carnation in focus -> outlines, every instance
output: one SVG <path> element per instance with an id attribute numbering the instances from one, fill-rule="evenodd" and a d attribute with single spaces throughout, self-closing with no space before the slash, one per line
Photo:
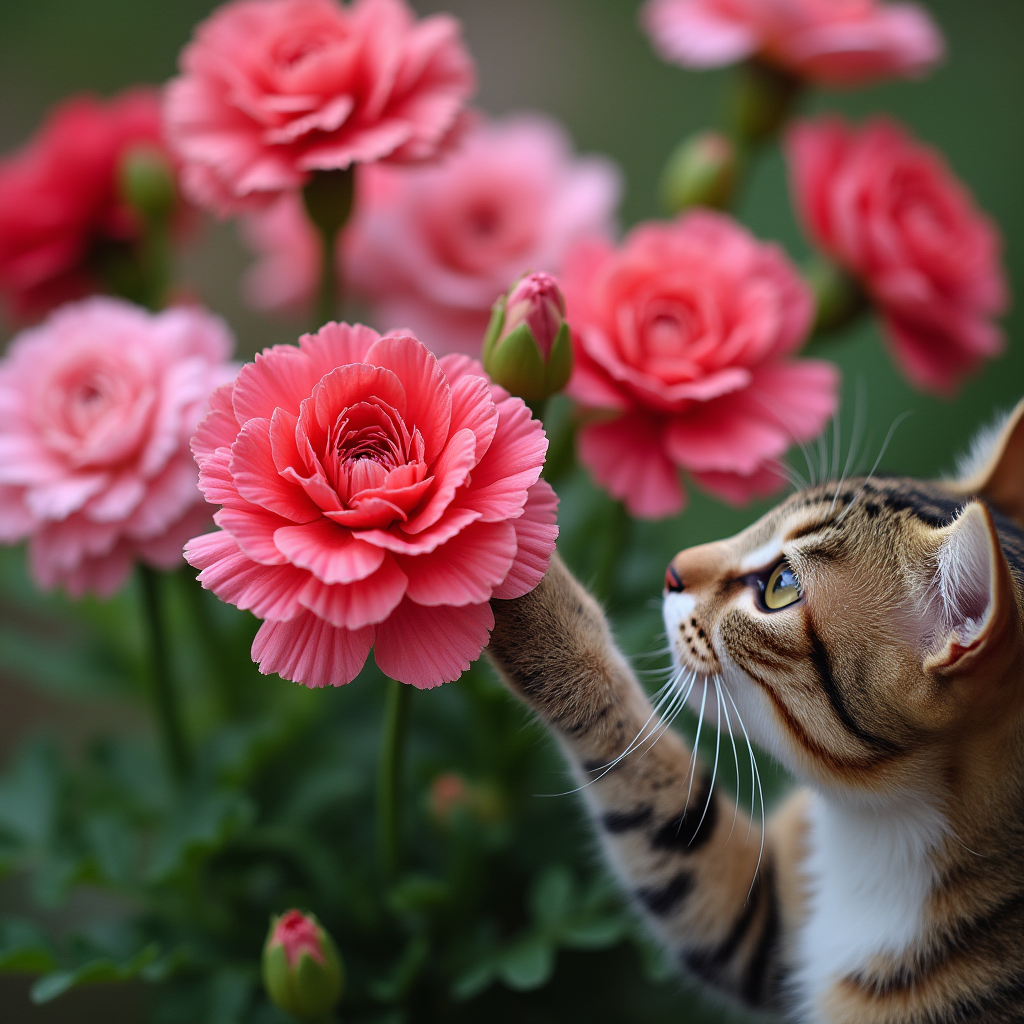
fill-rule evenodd
<path id="1" fill-rule="evenodd" d="M 992 321 L 1007 308 L 1007 286 L 1000 257 L 1001 243 L 998 228 L 978 209 L 969 193 L 938 153 L 918 143 L 896 124 L 879 118 L 855 129 L 836 117 L 828 116 L 795 124 L 787 139 L 787 152 L 794 201 L 808 234 L 824 252 L 858 280 L 880 312 L 893 356 L 914 386 L 943 394 L 953 393 L 963 378 L 1003 350 L 1002 332 Z"/>
<path id="2" fill-rule="evenodd" d="M 189 541 L 186 554 L 204 587 L 264 620 L 251 650 L 262 671 L 316 687 L 348 683 L 357 675 L 373 646 L 379 669 L 394 679 L 425 689 L 457 678 L 481 652 L 494 625 L 489 599 L 519 597 L 538 584 L 547 568 L 557 535 L 555 493 L 539 478 L 547 446 L 543 430 L 521 400 L 490 384 L 479 364 L 462 355 L 438 359 L 413 336 L 395 333 L 383 337 L 366 327 L 331 323 L 292 346 L 270 348 L 213 396 L 211 412 L 192 441 L 206 500 L 224 506 L 214 517 L 221 530 Z"/>
<path id="3" fill-rule="evenodd" d="M 136 559 L 161 570 L 181 565 L 183 543 L 210 522 L 210 512 L 197 486 L 197 472 L 189 451 L 189 440 L 207 410 L 211 392 L 234 374 L 228 360 L 234 342 L 224 322 L 201 309 L 177 308 L 155 315 L 117 299 L 93 298 L 57 309 L 45 322 L 16 336 L 0 366 L 0 541 L 11 544 L 28 538 L 32 577 L 44 590 L 60 586 L 76 598 L 89 591 L 108 597 L 124 584 Z"/>
<path id="4" fill-rule="evenodd" d="M 0 162 L 0 295 L 17 319 L 31 319 L 63 303 L 106 287 L 101 274 L 105 250 L 135 245 L 140 240 L 142 226 L 135 211 L 125 201 L 118 184 L 122 162 L 136 150 L 167 154 L 163 141 L 159 100 L 157 91 L 138 87 L 106 102 L 87 96 L 74 97 L 56 106 L 36 136 L 19 151 Z"/>
<path id="5" fill-rule="evenodd" d="M 403 0 L 357 0 L 347 6 L 335 0 L 234 0 L 215 11 L 197 30 L 180 57 L 181 75 L 167 87 L 165 110 L 169 138 L 184 163 L 184 187 L 197 203 L 223 216 L 265 204 L 280 193 L 299 190 L 315 171 L 345 169 L 356 163 L 424 161 L 434 159 L 460 129 L 464 106 L 475 88 L 474 64 L 462 44 L 458 22 L 444 14 L 417 20 Z"/>
<path id="6" fill-rule="evenodd" d="M 927 11 L 917 4 L 882 0 L 646 0 L 640 20 L 660 56 L 668 62 L 695 69 L 717 67 L 757 57 L 801 79 L 829 86 L 857 86 L 888 78 L 920 76 L 942 57 L 944 49 L 943 39 Z"/>
<path id="7" fill-rule="evenodd" d="M 685 505 L 679 470 L 684 469 L 698 485 L 732 504 L 777 491 L 785 480 L 777 461 L 793 443 L 814 438 L 830 418 L 837 402 L 838 373 L 832 363 L 792 358 L 808 337 L 813 305 L 806 285 L 778 246 L 760 242 L 727 216 L 698 210 L 669 222 L 651 222 L 635 227 L 618 250 L 606 244 L 581 245 L 569 258 L 562 280 L 575 347 L 575 365 L 568 392 L 587 410 L 589 421 L 579 435 L 579 456 L 600 485 L 637 517 L 655 519 L 675 514 Z"/>

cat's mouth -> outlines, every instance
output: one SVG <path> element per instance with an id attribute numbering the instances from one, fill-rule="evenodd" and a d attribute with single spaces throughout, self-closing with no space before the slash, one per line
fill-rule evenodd
<path id="1" fill-rule="evenodd" d="M 674 659 L 681 669 L 709 676 L 721 672 L 721 665 L 713 646 L 710 629 L 702 620 L 693 597 L 684 593 L 669 592 L 663 598 L 663 614 L 669 646 Z"/>

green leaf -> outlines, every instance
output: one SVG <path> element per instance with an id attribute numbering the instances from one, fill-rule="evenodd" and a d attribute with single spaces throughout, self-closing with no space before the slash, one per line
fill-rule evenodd
<path id="1" fill-rule="evenodd" d="M 422 875 L 409 875 L 392 888 L 388 896 L 388 904 L 393 911 L 398 914 L 413 913 L 426 910 L 444 903 L 450 895 L 449 887 L 442 881 Z"/>
<path id="2" fill-rule="evenodd" d="M 0 923 L 0 972 L 40 974 L 55 970 L 56 964 L 49 941 L 41 931 L 31 923 L 14 919 L 8 919 Z"/>
<path id="3" fill-rule="evenodd" d="M 574 882 L 570 870 L 563 865 L 549 865 L 536 880 L 530 894 L 530 904 L 534 919 L 542 928 L 555 929 L 570 913 L 574 897 Z"/>
<path id="4" fill-rule="evenodd" d="M 532 990 L 543 986 L 550 978 L 554 968 L 554 948 L 549 941 L 539 936 L 530 936 L 514 945 L 500 956 L 497 967 L 499 976 L 511 988 L 522 991 Z"/>
<path id="5" fill-rule="evenodd" d="M 49 838 L 54 826 L 59 785 L 59 764 L 56 746 L 52 740 L 39 738 L 21 747 L 12 769 L 0 784 L 0 830 L 8 832 L 29 846 L 40 846 Z"/>
<path id="6" fill-rule="evenodd" d="M 80 985 L 104 982 L 124 982 L 137 976 L 159 955 L 159 947 L 154 944 L 146 947 L 125 963 L 119 964 L 109 958 L 98 958 L 71 970 L 52 972 L 37 980 L 31 988 L 31 1000 L 37 1004 L 49 1002 L 73 988 Z"/>
<path id="7" fill-rule="evenodd" d="M 220 791 L 185 799 L 170 822 L 157 848 L 148 876 L 152 882 L 167 881 L 195 862 L 223 847 L 230 838 L 253 822 L 256 812 L 254 803 L 241 793 Z"/>
<path id="8" fill-rule="evenodd" d="M 559 935 L 560 944 L 572 949 L 601 949 L 613 946 L 621 940 L 627 929 L 627 922 L 619 917 L 608 917 L 565 928 Z"/>
<path id="9" fill-rule="evenodd" d="M 453 998 L 457 1001 L 467 1001 L 478 995 L 491 985 L 495 979 L 496 968 L 493 962 L 489 959 L 472 967 L 456 979 L 451 990 Z"/>

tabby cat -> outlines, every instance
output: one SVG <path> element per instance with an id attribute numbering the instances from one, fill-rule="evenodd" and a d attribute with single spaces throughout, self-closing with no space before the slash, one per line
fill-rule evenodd
<path id="1" fill-rule="evenodd" d="M 489 652 L 504 678 L 555 731 L 578 776 L 610 860 L 627 888 L 686 971 L 743 1004 L 797 1021 L 837 1024 L 946 1024 L 1024 1020 L 1024 406 L 1021 402 L 965 481 L 929 483 L 903 478 L 854 479 L 799 491 L 736 537 L 680 552 L 665 576 L 664 617 L 680 680 L 707 721 L 748 733 L 806 784 L 772 815 L 763 829 L 712 787 L 712 779 L 673 730 L 640 750 L 635 737 L 651 734 L 653 707 L 612 640 L 600 609 L 556 558 L 542 584 L 525 598 L 494 604 L 496 626 Z"/>

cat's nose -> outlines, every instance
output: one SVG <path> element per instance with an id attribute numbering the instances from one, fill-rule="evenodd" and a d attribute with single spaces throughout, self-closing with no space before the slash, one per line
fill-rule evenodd
<path id="1" fill-rule="evenodd" d="M 685 588 L 681 577 L 673 562 L 670 562 L 665 574 L 665 592 L 682 592 Z"/>

